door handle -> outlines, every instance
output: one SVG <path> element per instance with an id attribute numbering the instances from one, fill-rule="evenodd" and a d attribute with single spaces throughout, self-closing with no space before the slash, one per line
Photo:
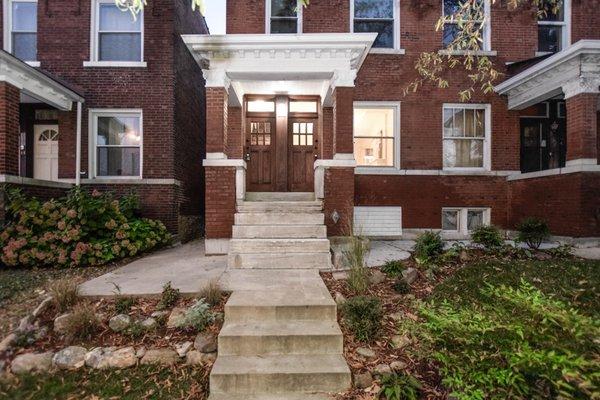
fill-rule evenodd
<path id="1" fill-rule="evenodd" d="M 249 152 L 245 154 L 244 159 L 244 160 L 248 162 L 249 160 L 250 162 L 251 157 Z"/>

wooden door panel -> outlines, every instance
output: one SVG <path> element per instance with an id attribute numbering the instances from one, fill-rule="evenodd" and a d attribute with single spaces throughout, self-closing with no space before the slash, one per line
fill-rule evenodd
<path id="1" fill-rule="evenodd" d="M 274 162 L 275 140 L 275 126 L 273 118 L 258 118 L 248 117 L 246 120 L 245 132 L 247 173 L 247 185 L 248 191 L 273 191 Z"/>
<path id="2" fill-rule="evenodd" d="M 314 161 L 318 148 L 317 119 L 307 118 L 291 118 L 289 126 L 289 145 L 288 156 L 289 160 L 288 171 L 288 185 L 290 191 L 305 191 L 309 192 L 314 190 Z"/>

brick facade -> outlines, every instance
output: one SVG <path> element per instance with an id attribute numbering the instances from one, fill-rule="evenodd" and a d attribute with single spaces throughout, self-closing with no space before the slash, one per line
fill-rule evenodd
<path id="1" fill-rule="evenodd" d="M 584 93 L 573 97 L 566 100 L 567 115 L 569 116 L 567 123 L 567 161 L 581 159 L 598 159 L 598 121 L 597 112 L 600 101 L 600 94 Z"/>
<path id="2" fill-rule="evenodd" d="M 20 93 L 18 89 L 9 83 L 4 82 L 0 82 L 0 174 L 7 174 L 18 175 L 19 136 L 19 99 Z"/>
<path id="3" fill-rule="evenodd" d="M 206 198 L 205 202 L 206 206 L 206 238 L 210 239 L 231 238 L 236 204 L 236 196 L 235 177 L 236 171 L 234 167 L 205 167 L 206 191 Z"/>

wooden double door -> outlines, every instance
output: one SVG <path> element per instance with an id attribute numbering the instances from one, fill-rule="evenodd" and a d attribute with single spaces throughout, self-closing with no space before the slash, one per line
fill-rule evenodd
<path id="1" fill-rule="evenodd" d="M 255 116 L 247 112 L 245 120 L 245 159 L 247 163 L 247 191 L 268 192 L 272 191 L 283 192 L 314 192 L 314 163 L 318 153 L 318 115 L 294 116 L 291 112 L 284 115 L 259 115 Z"/>

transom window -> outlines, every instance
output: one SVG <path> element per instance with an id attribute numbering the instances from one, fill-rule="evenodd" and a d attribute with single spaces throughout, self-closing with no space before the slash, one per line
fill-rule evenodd
<path id="1" fill-rule="evenodd" d="M 399 132 L 398 128 L 399 114 L 399 105 L 373 104 L 367 104 L 355 103 L 354 112 L 354 155 L 358 166 L 365 167 L 394 167 L 398 164 L 397 155 L 397 144 Z"/>
<path id="2" fill-rule="evenodd" d="M 450 232 L 466 234 L 481 226 L 490 224 L 490 208 L 442 208 L 442 230 L 445 232 Z"/>
<path id="3" fill-rule="evenodd" d="M 267 0 L 267 33 L 277 34 L 282 33 L 301 33 L 301 17 L 302 7 L 297 0 Z"/>
<path id="4" fill-rule="evenodd" d="M 568 44 L 569 39 L 568 24 L 569 0 L 564 0 L 557 11 L 550 9 L 538 20 L 538 52 L 547 53 L 554 53 L 563 50 Z"/>
<path id="5" fill-rule="evenodd" d="M 6 3 L 5 11 L 6 15 L 5 23 L 9 31 L 5 41 L 5 49 L 10 52 L 16 57 L 24 61 L 37 61 L 37 0 L 21 0 L 17 1 L 13 0 Z"/>
<path id="6" fill-rule="evenodd" d="M 351 0 L 352 9 L 351 12 L 353 32 L 376 32 L 378 35 L 373 45 L 374 48 L 398 48 L 399 46 L 397 35 L 399 28 L 396 22 L 398 19 L 397 0 Z"/>
<path id="7" fill-rule="evenodd" d="M 58 139 L 59 133 L 55 130 L 45 130 L 38 136 L 38 141 L 57 141 Z"/>
<path id="8" fill-rule="evenodd" d="M 92 169 L 97 177 L 141 177 L 142 143 L 142 118 L 141 111 L 92 111 L 92 133 L 95 146 L 95 169 Z"/>
<path id="9" fill-rule="evenodd" d="M 134 18 L 130 13 L 120 10 L 115 4 L 114 0 L 96 0 L 95 5 L 95 10 L 93 44 L 92 56 L 94 61 L 125 62 L 141 62 L 143 58 L 143 11 Z"/>
<path id="10" fill-rule="evenodd" d="M 489 124 L 490 116 L 489 106 L 485 105 L 459 105 L 445 105 L 443 109 L 443 165 L 445 169 L 460 168 L 468 168 L 489 169 L 490 164 L 489 157 Z"/>
<path id="11" fill-rule="evenodd" d="M 490 7 L 489 0 L 478 0 L 477 4 L 480 12 L 476 12 L 467 20 L 474 22 L 479 25 L 481 40 L 477 48 L 452 49 L 455 50 L 478 50 L 489 51 L 491 46 L 490 39 L 489 25 Z M 460 24 L 465 21 L 465 16 L 461 14 L 462 20 L 455 17 L 453 21 L 445 23 L 443 29 L 443 47 L 447 48 L 452 45 L 460 32 Z M 457 16 L 455 15 L 460 12 L 464 0 L 443 0 L 443 13 L 445 17 Z"/>

